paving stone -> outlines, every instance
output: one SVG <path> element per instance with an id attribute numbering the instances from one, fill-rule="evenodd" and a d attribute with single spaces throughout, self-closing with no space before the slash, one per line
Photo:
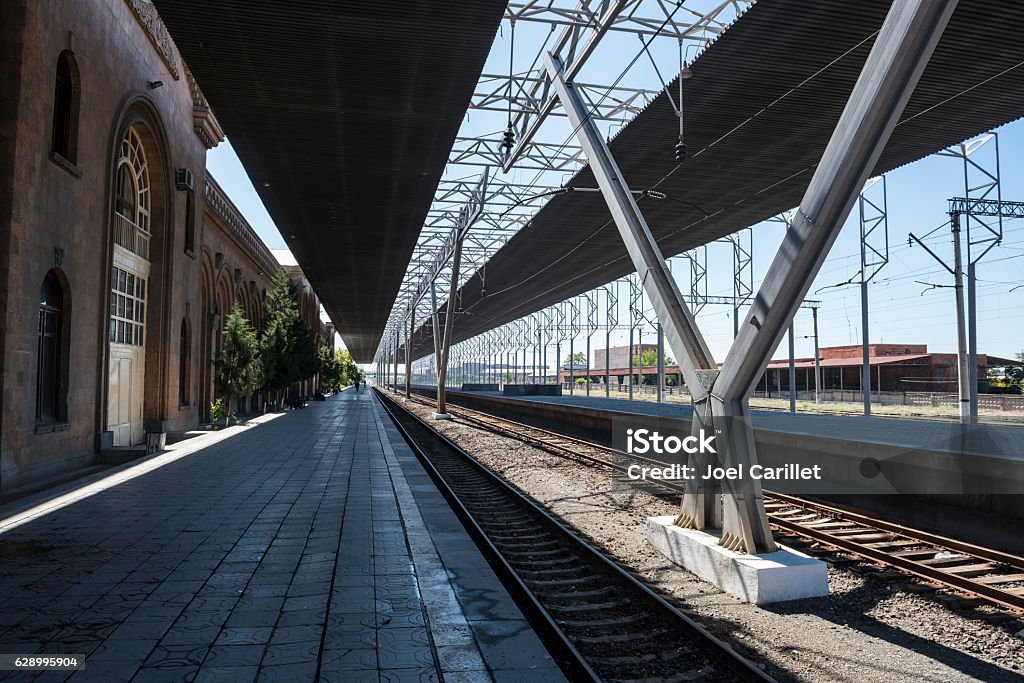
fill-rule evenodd
<path id="1" fill-rule="evenodd" d="M 363 670 L 372 670 L 376 671 L 378 668 L 377 649 L 368 648 L 348 648 L 324 649 L 321 658 L 321 671 L 328 672 Z"/>
<path id="2" fill-rule="evenodd" d="M 440 680 L 434 666 L 419 668 L 395 669 L 381 669 L 380 674 L 380 679 L 381 683 L 433 683 Z M 477 680 L 481 681 L 489 681 L 492 679 L 485 673 L 483 678 Z M 449 679 L 446 675 L 445 679 L 446 683 Z"/>
<path id="3" fill-rule="evenodd" d="M 307 681 L 320 674 L 320 681 L 438 681 L 435 652 L 463 670 L 444 669 L 446 680 L 490 680 L 480 660 L 459 659 L 479 638 L 496 637 L 496 644 L 481 643 L 483 650 L 501 654 L 501 633 L 471 630 L 465 616 L 492 617 L 512 605 L 459 523 L 393 427 L 386 423 L 368 393 L 342 395 L 215 440 L 200 450 L 179 457 L 174 451 L 148 461 L 146 473 L 24 522 L 10 538 L 35 539 L 49 548 L 44 556 L 7 559 L 0 580 L 0 650 L 39 653 L 54 636 L 90 652 L 88 669 L 71 680 L 134 681 Z M 17 513 L 17 507 L 0 506 L 0 519 Z M 423 608 L 439 610 L 428 622 Z M 526 636 L 515 647 L 531 647 Z M 457 616 L 462 627 L 448 625 Z"/>
<path id="4" fill-rule="evenodd" d="M 257 677 L 259 666 L 204 666 L 198 671 L 192 683 L 252 683 Z"/>
<path id="5" fill-rule="evenodd" d="M 215 645 L 254 645 L 265 644 L 269 642 L 274 629 L 271 627 L 225 627 L 216 637 Z"/>
<path id="6" fill-rule="evenodd" d="M 200 667 L 196 666 L 180 665 L 176 664 L 172 665 L 168 664 L 154 667 L 144 667 L 139 670 L 132 679 L 132 683 L 169 683 L 172 681 L 192 681 Z"/>
<path id="7" fill-rule="evenodd" d="M 271 644 L 265 650 L 262 661 L 265 666 L 294 665 L 317 660 L 320 654 L 321 643 L 304 641 L 284 644 Z"/>
<path id="8" fill-rule="evenodd" d="M 203 666 L 222 667 L 253 666 L 258 666 L 263 658 L 266 646 L 262 644 L 250 645 L 217 645 L 210 649 Z"/>
<path id="9" fill-rule="evenodd" d="M 303 663 L 271 666 L 264 665 L 260 667 L 259 674 L 256 680 L 260 683 L 295 683 L 301 681 L 312 681 L 316 679 L 317 661 Z"/>

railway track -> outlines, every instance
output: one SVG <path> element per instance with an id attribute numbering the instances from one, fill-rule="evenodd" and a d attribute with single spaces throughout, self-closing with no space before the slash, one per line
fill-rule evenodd
<path id="1" fill-rule="evenodd" d="M 772 681 L 768 675 L 605 556 L 540 507 L 384 393 L 377 392 L 385 409 L 506 583 L 571 680 L 673 682 L 692 681 Z"/>
<path id="2" fill-rule="evenodd" d="M 765 491 L 764 497 L 769 520 L 776 532 L 879 564 L 915 578 L 929 588 L 950 590 L 968 598 L 961 602 L 992 605 L 1017 617 L 1024 617 L 1024 558 L 889 522 L 871 516 L 793 496 Z M 461 406 L 450 406 L 449 412 L 466 424 L 535 446 L 555 455 L 609 468 L 623 474 L 631 463 L 663 465 L 660 461 L 629 454 L 606 446 Z M 652 480 L 646 483 L 673 494 L 681 494 L 684 486 L 672 482 Z M 418 395 L 414 400 L 425 405 L 433 405 Z"/>

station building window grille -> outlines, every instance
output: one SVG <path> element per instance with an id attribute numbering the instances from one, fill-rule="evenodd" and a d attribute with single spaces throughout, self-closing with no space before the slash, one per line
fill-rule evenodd
<path id="1" fill-rule="evenodd" d="M 144 347 L 146 295 L 146 280 L 115 266 L 112 268 L 111 283 L 109 342 Z"/>

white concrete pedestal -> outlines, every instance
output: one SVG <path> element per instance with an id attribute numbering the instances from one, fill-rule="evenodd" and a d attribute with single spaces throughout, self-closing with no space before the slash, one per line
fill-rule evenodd
<path id="1" fill-rule="evenodd" d="M 452 420 L 451 415 L 447 413 L 442 413 L 432 412 L 431 415 L 432 419 L 439 420 Z"/>
<path id="2" fill-rule="evenodd" d="M 717 536 L 701 531 L 680 528 L 673 524 L 674 516 L 647 518 L 647 535 L 649 542 L 674 562 L 732 595 L 755 604 L 765 604 L 791 600 L 826 596 L 828 592 L 826 565 L 821 561 L 782 546 L 776 552 L 752 555 L 736 553 L 719 545 Z"/>

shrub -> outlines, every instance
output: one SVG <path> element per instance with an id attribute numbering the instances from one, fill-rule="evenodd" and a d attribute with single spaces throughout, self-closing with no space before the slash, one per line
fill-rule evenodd
<path id="1" fill-rule="evenodd" d="M 218 422 L 223 420 L 223 426 L 229 426 L 230 422 L 237 419 L 235 415 L 230 410 L 227 404 L 221 399 L 216 399 L 210 406 L 210 413 L 214 428 L 218 428 Z"/>

